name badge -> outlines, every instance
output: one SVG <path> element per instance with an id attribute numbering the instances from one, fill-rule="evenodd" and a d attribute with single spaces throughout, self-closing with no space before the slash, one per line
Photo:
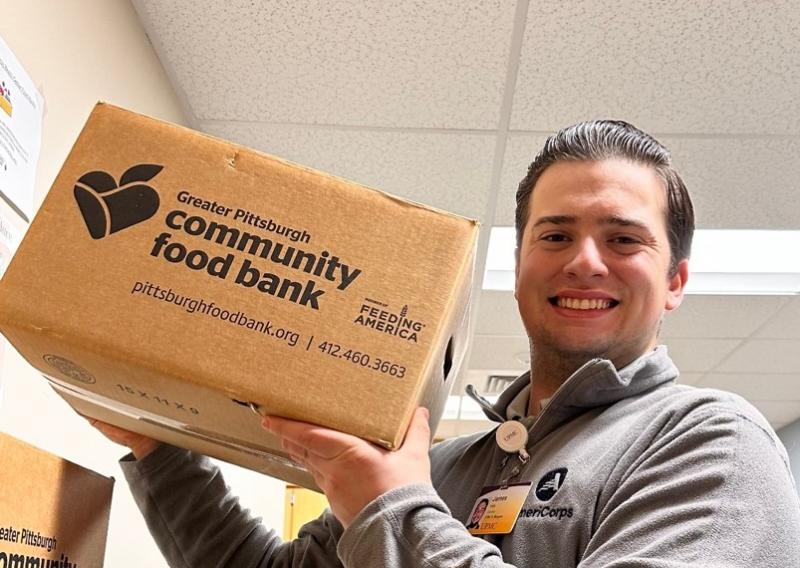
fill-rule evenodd
<path id="1" fill-rule="evenodd" d="M 530 491 L 532 482 L 523 482 L 506 485 L 484 487 L 473 508 L 466 526 L 471 535 L 498 534 L 508 534 L 513 530 L 519 514 Z"/>

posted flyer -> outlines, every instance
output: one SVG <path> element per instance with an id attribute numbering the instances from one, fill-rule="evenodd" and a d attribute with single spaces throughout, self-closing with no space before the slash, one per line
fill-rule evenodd
<path id="1" fill-rule="evenodd" d="M 17 213 L 26 221 L 30 221 L 34 213 L 34 186 L 36 165 L 40 154 L 43 113 L 43 99 L 24 69 L 4 40 L 0 36 L 0 197 Z"/>

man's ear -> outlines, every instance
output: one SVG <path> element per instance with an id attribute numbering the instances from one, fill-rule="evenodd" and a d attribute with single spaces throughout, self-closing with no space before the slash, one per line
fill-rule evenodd
<path id="1" fill-rule="evenodd" d="M 519 247 L 515 247 L 515 277 L 514 296 L 515 300 L 518 300 L 518 289 L 517 291 L 518 286 L 519 270 L 520 270 L 519 266 L 519 262 L 520 252 Z"/>
<path id="2" fill-rule="evenodd" d="M 682 302 L 685 293 L 685 289 L 689 276 L 689 264 L 688 259 L 682 259 L 678 264 L 674 274 L 669 280 L 669 285 L 666 298 L 665 307 L 665 311 L 671 311 L 679 307 Z"/>

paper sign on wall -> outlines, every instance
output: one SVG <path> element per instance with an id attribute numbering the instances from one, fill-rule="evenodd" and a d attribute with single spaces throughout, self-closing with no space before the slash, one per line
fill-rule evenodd
<path id="1" fill-rule="evenodd" d="M 43 99 L 24 69 L 4 40 L 0 36 L 0 197 L 28 222 L 32 218 L 34 211 L 34 188 L 35 172 L 40 150 L 41 142 L 43 107 Z"/>

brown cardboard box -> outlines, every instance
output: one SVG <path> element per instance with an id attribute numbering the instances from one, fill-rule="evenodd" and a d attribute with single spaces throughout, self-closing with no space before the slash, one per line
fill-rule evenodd
<path id="1" fill-rule="evenodd" d="M 0 452 L 4 462 L 0 472 L 0 567 L 57 566 L 61 568 L 98 568 L 103 566 L 114 480 L 100 475 L 22 442 L 8 435 L 0 433 Z"/>
<path id="2" fill-rule="evenodd" d="M 466 318 L 478 229 L 477 222 L 419 205 L 210 137 L 105 104 L 97 104 L 0 284 L 0 330 L 28 361 L 50 379 L 59 393 L 79 412 L 306 486 L 314 484 L 306 473 L 292 465 L 263 429 L 254 411 L 305 420 L 351 433 L 392 449 L 399 447 L 415 406 L 429 407 L 434 429 L 466 346 Z"/>

